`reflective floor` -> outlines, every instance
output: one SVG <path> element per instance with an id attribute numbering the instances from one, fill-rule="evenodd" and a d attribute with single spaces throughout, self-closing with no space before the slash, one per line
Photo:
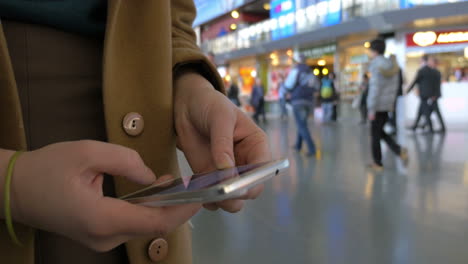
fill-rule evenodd
<path id="1" fill-rule="evenodd" d="M 365 169 L 370 160 L 368 137 L 368 127 L 359 125 L 357 114 L 351 111 L 343 111 L 339 123 L 324 126 L 310 120 L 313 136 L 322 152 L 322 159 L 318 160 L 293 151 L 290 147 L 294 143 L 295 126 L 292 120 L 286 122 L 273 117 L 262 127 L 268 132 L 275 157 L 289 157 L 292 164 L 288 173 L 267 183 L 265 191 L 259 199 L 248 203 L 243 211 L 234 215 L 223 212 L 201 211 L 193 220 L 194 264 L 221 263 L 225 264 L 254 263 L 282 264 L 286 263 L 341 264 L 384 264 L 388 263 L 415 264 L 468 264 L 468 126 L 447 132 L 446 136 L 436 135 L 411 134 L 402 129 L 398 140 L 409 148 L 410 164 L 406 169 L 384 145 L 384 173 L 376 174 Z"/>

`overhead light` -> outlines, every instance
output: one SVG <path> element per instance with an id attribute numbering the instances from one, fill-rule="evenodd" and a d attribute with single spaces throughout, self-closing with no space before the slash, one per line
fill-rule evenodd
<path id="1" fill-rule="evenodd" d="M 326 65 L 326 61 L 323 59 L 320 60 L 316 63 L 320 66 L 325 66 Z"/>
<path id="2" fill-rule="evenodd" d="M 313 70 L 313 74 L 316 76 L 318 76 L 320 74 L 320 70 L 316 68 Z"/>
<path id="3" fill-rule="evenodd" d="M 292 57 L 293 53 L 293 51 L 291 50 L 287 50 L 286 54 L 290 57 Z"/>
<path id="4" fill-rule="evenodd" d="M 277 58 L 277 54 L 275 53 L 271 53 L 270 55 L 270 59 L 272 59 L 272 60 Z"/>
<path id="5" fill-rule="evenodd" d="M 240 15 L 238 11 L 237 10 L 233 10 L 231 13 L 232 18 L 237 19 L 241 16 Z"/>
<path id="6" fill-rule="evenodd" d="M 278 66 L 279 64 L 279 60 L 276 58 L 272 60 L 272 65 L 274 66 Z"/>
<path id="7" fill-rule="evenodd" d="M 368 41 L 364 43 L 364 47 L 366 48 L 370 48 L 370 41 L 369 43 Z"/>
<path id="8" fill-rule="evenodd" d="M 237 24 L 233 23 L 230 25 L 230 29 L 233 31 L 237 29 Z"/>
<path id="9" fill-rule="evenodd" d="M 270 10 L 271 8 L 270 2 L 269 4 L 268 2 L 263 4 L 263 8 L 266 10 Z"/>
<path id="10" fill-rule="evenodd" d="M 231 76 L 230 75 L 226 75 L 225 78 L 225 80 L 229 82 L 230 80 L 231 82 Z"/>
<path id="11" fill-rule="evenodd" d="M 328 75 L 329 71 L 327 68 L 323 68 L 322 70 L 322 74 L 324 75 Z"/>

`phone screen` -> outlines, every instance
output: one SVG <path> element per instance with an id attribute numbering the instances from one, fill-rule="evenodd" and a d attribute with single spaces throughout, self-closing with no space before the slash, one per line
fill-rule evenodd
<path id="1" fill-rule="evenodd" d="M 169 194 L 187 191 L 195 191 L 199 190 L 216 185 L 230 179 L 237 177 L 242 177 L 242 174 L 263 166 L 270 162 L 264 162 L 264 163 L 245 165 L 222 170 L 219 170 L 211 172 L 193 175 L 190 181 L 186 187 L 181 178 L 175 179 L 170 181 L 167 183 L 160 184 L 163 186 L 155 186 L 129 196 L 125 197 L 125 199 L 129 199 L 146 196 L 156 195 Z"/>

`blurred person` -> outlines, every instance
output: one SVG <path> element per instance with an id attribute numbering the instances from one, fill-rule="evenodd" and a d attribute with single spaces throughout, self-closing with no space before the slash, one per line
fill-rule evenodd
<path id="1" fill-rule="evenodd" d="M 432 112 L 436 111 L 435 112 L 440 124 L 440 129 L 433 132 L 444 133 L 445 133 L 446 129 L 445 123 L 439 108 L 438 101 L 441 97 L 442 96 L 441 91 L 441 83 L 442 85 L 441 75 L 440 71 L 437 69 L 438 63 L 437 59 L 435 57 L 431 56 L 428 61 L 428 65 L 438 74 L 435 75 L 439 76 L 439 81 L 436 81 L 435 85 L 435 89 L 434 92 L 428 102 L 430 109 L 429 117 L 431 116 Z"/>
<path id="2" fill-rule="evenodd" d="M 398 63 L 395 55 L 391 55 L 389 59 L 391 60 L 393 67 L 387 70 L 383 69 L 380 69 L 380 71 L 384 77 L 392 78 L 396 73 L 398 77 L 397 86 L 396 96 L 394 102 L 394 107 L 392 112 L 389 112 L 389 120 L 388 122 L 391 126 L 393 130 L 392 134 L 396 134 L 397 132 L 397 107 L 398 99 L 402 96 L 403 92 L 403 74 L 401 69 L 398 65 Z"/>
<path id="3" fill-rule="evenodd" d="M 262 82 L 260 78 L 256 78 L 254 87 L 253 87 L 251 95 L 251 100 L 250 102 L 255 112 L 253 118 L 258 124 L 259 120 L 260 115 L 261 116 L 263 117 L 263 121 L 266 122 L 266 116 L 264 102 L 265 104 L 264 97 L 264 88 L 262 84 Z"/>
<path id="4" fill-rule="evenodd" d="M 282 120 L 286 120 L 288 118 L 287 103 L 288 97 L 287 99 L 288 94 L 287 90 L 284 84 L 285 80 L 284 76 L 282 75 L 280 75 L 279 88 L 279 101 L 281 113 L 281 118 Z"/>
<path id="5" fill-rule="evenodd" d="M 231 101 L 233 103 L 238 107 L 242 106 L 241 105 L 239 98 L 239 88 L 236 82 L 234 81 L 230 81 L 228 84 L 229 86 L 227 94 L 228 97 Z"/>
<path id="6" fill-rule="evenodd" d="M 362 82 L 360 86 L 361 92 L 360 110 L 361 116 L 361 124 L 366 124 L 367 122 L 367 117 L 368 113 L 367 108 L 367 99 L 369 87 L 369 77 L 367 73 L 364 73 L 362 77 Z"/>
<path id="7" fill-rule="evenodd" d="M 324 77 L 321 81 L 320 95 L 321 103 L 323 111 L 323 122 L 325 123 L 333 121 L 334 110 L 334 107 L 336 103 L 336 92 L 334 79 L 334 75 L 335 74 L 331 73 L 329 75 Z"/>
<path id="8" fill-rule="evenodd" d="M 340 94 L 339 90 L 337 86 L 337 83 L 336 74 L 332 72 L 329 74 L 329 78 L 332 80 L 334 87 L 335 92 L 334 99 L 332 117 L 332 121 L 337 121 L 338 117 L 339 108 Z"/>
<path id="9" fill-rule="evenodd" d="M 313 75 L 309 66 L 305 62 L 305 57 L 301 55 L 295 54 L 294 59 L 296 64 L 287 77 L 284 84 L 285 87 L 288 91 L 292 106 L 297 128 L 297 133 L 296 144 L 292 147 L 297 151 L 301 151 L 304 140 L 308 148 L 307 156 L 314 156 L 316 153 L 316 148 L 308 127 L 308 120 L 310 115 L 313 114 L 314 108 L 314 101 L 316 92 L 320 84 L 316 76 Z"/>
<path id="10" fill-rule="evenodd" d="M 3 121 L 0 125 L 0 198 L 0 263 L 95 264 L 140 264 L 153 262 L 181 264 L 192 263 L 191 232 L 187 222 L 203 206 L 199 204 L 152 208 L 131 204 L 116 198 L 151 184 L 179 176 L 176 151 L 176 145 L 183 151 L 192 169 L 196 173 L 270 160 L 266 135 L 223 95 L 223 84 L 214 67 L 197 47 L 191 24 L 195 17 L 195 7 L 192 1 L 183 0 L 135 1 L 85 1 L 73 0 L 51 1 L 1 0 L 0 5 L 0 115 Z M 230 212 L 239 212 L 245 199 L 256 197 L 262 191 L 259 185 L 241 199 L 203 205 L 210 210 L 223 209 Z M 15 232 L 23 247 L 15 245 L 4 226 L 4 219 L 12 219 Z M 11 190 L 9 204 L 4 191 L 8 186 Z M 6 173 L 8 164 L 14 165 L 14 172 Z M 158 246 L 169 248 L 166 253 L 158 251 Z M 5 180 L 11 176 L 11 183 L 5 186 Z M 4 213 L 10 207 L 11 215 Z M 15 164 L 12 157 L 18 157 Z"/>
<path id="11" fill-rule="evenodd" d="M 417 84 L 419 92 L 420 103 L 417 116 L 415 121 L 413 125 L 409 129 L 413 131 L 417 129 L 422 116 L 424 115 L 425 119 L 425 126 L 429 126 L 429 133 L 434 133 L 432 122 L 430 117 L 431 113 L 431 108 L 430 104 L 432 103 L 433 99 L 437 97 L 439 92 L 440 92 L 441 76 L 440 72 L 429 65 L 429 61 L 430 57 L 427 54 L 422 57 L 422 67 L 418 71 L 415 78 L 408 87 L 407 92 L 408 94 Z"/>
<path id="12" fill-rule="evenodd" d="M 371 61 L 369 67 L 370 76 L 368 98 L 367 97 L 368 118 L 371 122 L 371 141 L 373 162 L 370 166 L 373 170 L 380 171 L 383 169 L 382 156 L 380 141 L 384 140 L 392 151 L 402 159 L 405 163 L 409 160 L 407 150 L 396 143 L 393 138 L 384 132 L 384 126 L 388 119 L 388 112 L 393 111 L 394 101 L 397 94 L 397 85 L 398 77 L 396 73 L 391 76 L 386 77 L 382 74 L 382 70 L 389 71 L 394 66 L 391 60 L 384 57 L 386 47 L 385 40 L 377 39 L 371 42 L 370 49 L 370 53 Z"/>

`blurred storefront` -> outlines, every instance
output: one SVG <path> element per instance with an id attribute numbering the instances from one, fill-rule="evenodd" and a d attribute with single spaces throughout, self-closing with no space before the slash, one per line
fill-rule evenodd
<path id="1" fill-rule="evenodd" d="M 415 32 L 403 32 L 400 37 L 405 40 L 406 48 L 405 74 L 408 82 L 412 81 L 421 65 L 421 59 L 424 54 L 430 55 L 436 58 L 438 62 L 438 69 L 442 75 L 442 98 L 440 102 L 440 106 L 448 122 L 454 124 L 462 122 L 466 122 L 466 113 L 468 113 L 468 28 L 462 27 L 457 29 L 434 30 L 426 29 Z M 413 117 L 416 115 L 418 100 L 416 94 L 410 94 L 407 99 L 407 112 L 408 117 Z"/>

